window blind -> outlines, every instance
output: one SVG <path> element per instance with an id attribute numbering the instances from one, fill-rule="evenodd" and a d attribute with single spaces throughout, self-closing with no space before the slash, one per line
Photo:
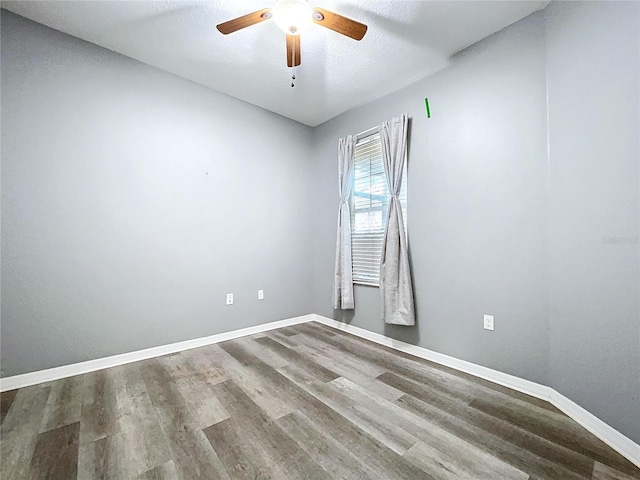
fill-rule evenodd
<path id="1" fill-rule="evenodd" d="M 384 170 L 380 137 L 377 133 L 364 138 L 357 143 L 354 154 L 354 185 L 352 191 L 351 205 L 352 255 L 353 279 L 354 283 L 379 286 L 380 261 L 389 199 L 389 192 Z M 406 161 L 405 163 L 400 199 L 402 205 L 404 221 L 406 230 L 407 193 L 406 182 Z"/>

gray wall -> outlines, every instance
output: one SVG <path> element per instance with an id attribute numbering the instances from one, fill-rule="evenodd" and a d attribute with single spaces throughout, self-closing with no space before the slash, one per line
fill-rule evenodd
<path id="1" fill-rule="evenodd" d="M 310 230 L 306 222 L 311 162 L 308 153 L 313 131 L 309 128 L 101 48 L 47 28 L 2 10 L 2 200 L 2 375 L 12 375 L 208 335 L 308 313 L 311 305 L 311 275 L 305 266 L 311 254 Z M 224 305 L 225 292 L 235 292 L 235 306 Z M 265 289 L 265 300 L 258 302 L 256 292 Z"/>
<path id="2" fill-rule="evenodd" d="M 640 444 L 640 311 L 639 226 L 640 206 L 639 175 L 640 97 L 640 2 L 581 2 L 574 4 L 552 3 L 547 10 L 547 39 L 550 154 L 549 303 L 551 386 Z"/>
<path id="3" fill-rule="evenodd" d="M 484 40 L 455 56 L 449 67 L 390 96 L 341 115 L 316 129 L 314 267 L 314 311 L 373 331 L 553 387 L 635 441 L 640 442 L 639 186 L 639 4 L 635 2 L 553 2 L 548 8 Z M 339 137 L 364 130 L 404 111 L 412 117 L 408 165 L 408 230 L 418 317 L 417 327 L 386 327 L 379 318 L 378 288 L 356 286 L 356 311 L 346 313 L 330 309 L 337 203 L 336 145 Z M 482 313 L 495 314 L 496 332 L 482 330 Z M 425 118 L 424 98 L 429 96 L 432 118 Z"/>
<path id="4" fill-rule="evenodd" d="M 544 270 L 546 143 L 544 18 L 540 12 L 454 56 L 449 67 L 390 96 L 344 114 L 316 128 L 316 160 L 313 171 L 316 191 L 314 207 L 314 312 L 339 319 L 344 317 L 331 309 L 331 289 L 337 213 L 337 175 L 336 156 L 337 138 L 364 130 L 401 113 L 408 113 L 412 119 L 408 171 L 408 232 L 418 318 L 416 327 L 385 327 L 379 317 L 378 288 L 356 286 L 356 314 L 344 318 L 354 325 L 538 382 L 548 384 L 548 329 L 545 306 Z M 495 315 L 495 332 L 483 330 L 484 313 Z M 429 97 L 432 118 L 426 119 L 424 98 Z"/>

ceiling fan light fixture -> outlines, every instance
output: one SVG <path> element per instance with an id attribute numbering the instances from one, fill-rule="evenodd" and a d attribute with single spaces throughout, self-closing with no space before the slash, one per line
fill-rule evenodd
<path id="1" fill-rule="evenodd" d="M 279 28 L 289 35 L 299 35 L 302 30 L 311 23 L 313 12 L 306 0 L 279 0 L 273 9 L 273 17 Z"/>

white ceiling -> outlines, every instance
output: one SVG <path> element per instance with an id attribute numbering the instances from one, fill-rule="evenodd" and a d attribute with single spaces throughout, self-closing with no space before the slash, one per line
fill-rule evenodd
<path id="1" fill-rule="evenodd" d="M 320 124 L 347 110 L 395 91 L 446 66 L 448 56 L 546 6 L 549 1 L 429 1 L 405 0 L 309 0 L 312 7 L 319 6 L 367 24 L 369 28 L 363 40 L 358 42 L 317 25 L 311 25 L 301 36 L 302 65 L 298 68 L 295 88 L 290 87 L 290 69 L 286 68 L 285 35 L 271 20 L 225 36 L 215 29 L 216 24 L 275 4 L 275 0 L 153 1 L 2 1 L 2 7 L 32 20 L 122 54 L 311 126 Z"/>

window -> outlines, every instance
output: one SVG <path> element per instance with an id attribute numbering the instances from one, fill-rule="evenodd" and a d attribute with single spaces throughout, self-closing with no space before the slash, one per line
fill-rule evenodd
<path id="1" fill-rule="evenodd" d="M 359 141 L 356 146 L 354 154 L 354 185 L 352 190 L 351 207 L 352 251 L 353 283 L 379 286 L 380 261 L 389 199 L 389 193 L 383 165 L 381 142 L 379 134 L 375 133 Z M 403 211 L 403 217 L 406 231 L 407 193 L 406 180 L 407 162 L 405 162 L 400 198 Z"/>

